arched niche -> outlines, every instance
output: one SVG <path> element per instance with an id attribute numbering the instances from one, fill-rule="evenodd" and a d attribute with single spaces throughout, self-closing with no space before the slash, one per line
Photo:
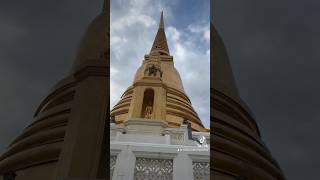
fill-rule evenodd
<path id="1" fill-rule="evenodd" d="M 146 89 L 144 93 L 143 100 L 141 115 L 142 119 L 143 118 L 151 119 L 152 118 L 154 113 L 153 114 L 154 110 L 154 90 L 152 89 Z"/>

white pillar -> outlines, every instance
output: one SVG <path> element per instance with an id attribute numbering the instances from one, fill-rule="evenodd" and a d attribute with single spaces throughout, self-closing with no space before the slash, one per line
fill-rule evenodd
<path id="1" fill-rule="evenodd" d="M 166 144 L 170 145 L 171 144 L 171 140 L 170 135 L 166 134 L 165 137 L 166 141 L 165 139 Z"/>
<path id="2" fill-rule="evenodd" d="M 134 177 L 135 162 L 136 160 L 135 156 L 131 150 L 131 146 L 127 145 L 129 146 L 125 146 L 125 147 L 118 155 L 116 165 L 114 171 L 112 180 L 132 180 Z"/>
<path id="3" fill-rule="evenodd" d="M 193 172 L 192 159 L 189 157 L 187 153 L 183 152 L 179 152 L 177 156 L 174 158 L 173 163 L 173 180 L 193 180 Z"/>

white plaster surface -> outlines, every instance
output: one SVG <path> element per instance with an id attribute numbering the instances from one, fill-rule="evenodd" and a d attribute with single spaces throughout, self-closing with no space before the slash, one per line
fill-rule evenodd
<path id="1" fill-rule="evenodd" d="M 186 127 L 184 124 L 179 128 L 167 128 L 163 130 L 163 133 L 156 132 L 152 134 L 139 133 L 138 131 L 134 132 L 126 133 L 126 126 L 122 129 L 111 123 L 110 130 L 110 155 L 117 156 L 117 159 L 112 180 L 134 180 L 135 159 L 139 157 L 161 159 L 173 159 L 173 180 L 193 180 L 193 169 L 192 162 L 195 161 L 210 162 L 210 144 L 200 146 L 200 144 L 193 140 L 188 140 L 188 132 Z M 193 132 L 193 137 L 198 137 L 202 136 L 206 137 L 207 142 L 210 142 L 210 134 L 201 132 Z M 181 140 L 176 140 L 177 136 Z M 143 128 L 143 124 L 139 129 Z"/>

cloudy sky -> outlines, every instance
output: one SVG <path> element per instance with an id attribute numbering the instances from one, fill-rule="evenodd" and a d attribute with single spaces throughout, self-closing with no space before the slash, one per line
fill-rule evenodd
<path id="1" fill-rule="evenodd" d="M 111 0 L 111 66 L 111 108 L 115 105 L 124 91 L 132 84 L 134 75 L 137 69 L 142 63 L 144 55 L 149 53 L 158 28 L 160 13 L 163 9 L 164 15 L 165 26 L 170 53 L 174 58 L 175 66 L 179 72 L 186 92 L 190 99 L 195 110 L 206 127 L 209 127 L 209 108 L 210 104 L 209 100 L 210 76 L 209 60 L 210 55 L 209 46 L 210 42 L 209 13 L 209 0 L 163 0 L 159 1 L 151 0 Z"/>
<path id="2" fill-rule="evenodd" d="M 319 23 L 320 15 L 320 2 L 312 0 L 299 1 L 295 0 L 273 0 L 261 1 L 243 0 L 239 1 L 229 0 L 214 0 L 214 20 L 218 30 L 223 38 L 229 53 L 235 77 L 242 99 L 248 104 L 256 118 L 264 140 L 282 168 L 288 180 L 319 180 L 320 161 L 319 156 L 320 149 L 319 136 L 320 118 L 320 85 L 319 81 L 320 73 L 320 53 L 319 49 L 320 35 L 320 27 Z"/>

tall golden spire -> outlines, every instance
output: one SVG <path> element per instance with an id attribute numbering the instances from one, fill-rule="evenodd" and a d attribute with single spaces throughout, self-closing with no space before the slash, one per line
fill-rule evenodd
<path id="1" fill-rule="evenodd" d="M 159 26 L 158 31 L 155 38 L 152 48 L 150 52 L 150 54 L 156 53 L 161 54 L 163 54 L 170 55 L 170 54 L 167 42 L 164 26 L 163 13 L 162 11 L 161 14 Z"/>
<path id="2" fill-rule="evenodd" d="M 163 16 L 163 12 L 162 10 L 161 14 L 159 26 L 159 29 L 164 29 L 164 23 Z"/>

